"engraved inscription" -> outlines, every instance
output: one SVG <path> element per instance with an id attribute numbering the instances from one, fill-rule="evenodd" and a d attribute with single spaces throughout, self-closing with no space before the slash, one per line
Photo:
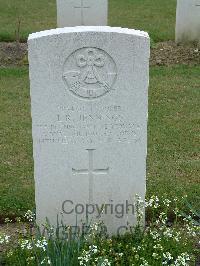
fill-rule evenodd
<path id="1" fill-rule="evenodd" d="M 100 49 L 96 48 L 84 48 L 77 50 L 70 55 L 65 62 L 64 66 L 63 75 L 63 79 L 69 91 L 80 98 L 91 99 L 97 98 L 106 94 L 112 90 L 117 77 L 117 70 L 116 65 L 113 59 L 104 51 Z"/>
<path id="2" fill-rule="evenodd" d="M 134 116 L 127 116 L 128 114 L 126 108 L 119 105 L 107 105 L 98 107 L 95 105 L 92 106 L 88 105 L 81 106 L 78 105 L 58 106 L 56 111 L 52 118 L 52 122 L 46 123 L 40 123 L 33 126 L 37 129 L 37 143 L 42 144 L 56 143 L 63 145 L 78 144 L 82 145 L 106 143 L 130 142 L 137 142 L 141 140 L 142 133 L 141 131 L 142 125 L 134 121 Z"/>
<path id="3" fill-rule="evenodd" d="M 94 169 L 93 160 L 93 152 L 96 150 L 92 149 L 87 149 L 88 153 L 89 165 L 88 169 L 81 169 L 77 170 L 73 168 L 72 169 L 72 173 L 75 175 L 79 174 L 88 175 L 89 177 L 89 202 L 92 203 L 93 203 L 93 189 L 94 179 L 94 175 L 107 175 L 109 172 L 109 167 L 105 169 Z"/>

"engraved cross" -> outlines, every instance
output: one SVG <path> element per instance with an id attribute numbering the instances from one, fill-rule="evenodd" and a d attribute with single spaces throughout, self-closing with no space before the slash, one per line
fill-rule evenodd
<path id="1" fill-rule="evenodd" d="M 81 25 L 84 25 L 84 10 L 90 8 L 90 6 L 84 5 L 84 0 L 81 0 L 81 1 L 80 5 L 74 6 L 75 9 L 80 9 L 81 13 Z"/>
<path id="2" fill-rule="evenodd" d="M 72 173 L 75 174 L 84 174 L 89 176 L 89 202 L 92 203 L 93 203 L 93 191 L 94 179 L 94 175 L 107 175 L 109 172 L 109 167 L 105 169 L 94 169 L 93 156 L 94 149 L 87 149 L 88 153 L 89 161 L 89 165 L 88 169 L 79 169 L 79 170 L 72 168 Z"/>

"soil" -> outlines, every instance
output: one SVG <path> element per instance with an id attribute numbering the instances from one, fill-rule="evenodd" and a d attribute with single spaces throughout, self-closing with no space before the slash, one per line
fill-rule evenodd
<path id="1" fill-rule="evenodd" d="M 167 66 L 179 64 L 186 65 L 200 65 L 200 47 L 192 45 L 177 45 L 175 42 L 171 41 L 166 41 L 168 42 L 163 42 L 157 43 L 155 47 L 151 49 L 151 52 L 150 65 L 154 66 L 156 65 L 160 65 Z"/>
<path id="2" fill-rule="evenodd" d="M 0 245 L 0 266 L 1 264 L 1 254 L 2 254 L 9 250 L 11 244 L 13 248 L 13 246 L 17 245 L 17 243 L 20 235 L 21 237 L 26 237 L 28 233 L 28 225 L 24 223 L 10 223 L 8 224 L 0 224 L 0 235 L 5 235 L 3 234 L 10 236 L 9 240 L 9 244 L 4 244 Z"/>
<path id="3" fill-rule="evenodd" d="M 161 42 L 156 44 L 151 48 L 151 52 L 150 65 L 153 66 L 167 66 L 180 64 L 185 65 L 200 65 L 200 47 L 193 45 L 178 45 L 172 41 L 167 41 L 165 42 Z M 0 67 L 7 67 L 28 65 L 27 50 L 27 43 L 14 43 L 0 42 Z"/>
<path id="4" fill-rule="evenodd" d="M 9 43 L 5 42 L 0 42 L 0 67 L 8 67 L 26 65 L 28 64 L 27 53 L 27 44 L 25 43 L 19 43 L 13 42 Z"/>

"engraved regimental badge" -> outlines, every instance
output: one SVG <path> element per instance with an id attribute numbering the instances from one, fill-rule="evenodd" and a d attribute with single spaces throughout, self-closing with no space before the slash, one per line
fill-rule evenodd
<path id="1" fill-rule="evenodd" d="M 77 50 L 70 55 L 66 60 L 64 66 L 63 75 L 63 79 L 68 88 L 70 92 L 77 96 L 81 98 L 90 99 L 94 99 L 102 96 L 106 94 L 111 91 L 115 82 L 117 75 L 117 70 L 115 62 L 109 54 L 102 50 L 97 48 L 83 48 Z"/>

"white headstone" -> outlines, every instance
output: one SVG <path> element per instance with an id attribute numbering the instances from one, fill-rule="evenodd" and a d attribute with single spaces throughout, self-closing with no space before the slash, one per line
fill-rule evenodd
<path id="1" fill-rule="evenodd" d="M 103 26 L 107 25 L 108 7 L 108 0 L 57 0 L 57 23 L 58 27 L 80 26 L 82 25 L 89 26 Z"/>
<path id="2" fill-rule="evenodd" d="M 176 22 L 176 41 L 177 43 L 198 42 L 200 41 L 200 0 L 177 0 Z"/>
<path id="3" fill-rule="evenodd" d="M 34 169 L 36 189 L 36 200 L 37 220 L 40 225 L 47 216 L 52 224 L 56 224 L 57 215 L 63 213 L 62 220 L 66 223 L 74 226 L 86 220 L 86 212 L 90 213 L 88 220 L 101 217 L 110 233 L 116 233 L 129 223 L 133 224 L 135 220 L 134 200 L 135 194 L 145 198 L 147 138 L 147 119 L 149 56 L 149 38 L 147 33 L 128 29 L 105 27 L 76 27 L 52 30 L 31 34 L 28 41 L 29 47 L 33 139 L 34 149 Z M 101 209 L 102 215 L 97 214 Z"/>

